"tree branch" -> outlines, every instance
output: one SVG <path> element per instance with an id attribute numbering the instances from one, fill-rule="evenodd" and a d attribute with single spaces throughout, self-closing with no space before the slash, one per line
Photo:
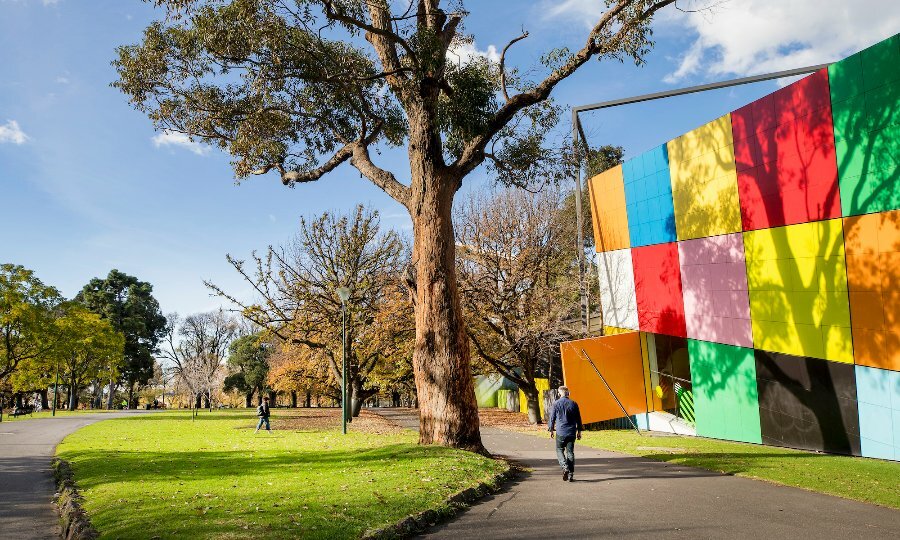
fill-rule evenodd
<path id="1" fill-rule="evenodd" d="M 503 49 L 501 53 L 499 68 L 500 66 L 501 86 L 502 92 L 506 102 L 509 102 L 509 96 L 507 90 L 507 85 L 505 69 L 505 56 L 508 50 L 513 44 L 526 38 L 530 35 L 528 32 L 523 30 L 523 33 L 519 36 L 511 40 Z"/>

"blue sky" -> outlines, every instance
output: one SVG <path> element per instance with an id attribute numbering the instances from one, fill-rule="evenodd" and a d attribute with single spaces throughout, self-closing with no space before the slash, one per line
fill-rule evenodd
<path id="1" fill-rule="evenodd" d="M 347 165 L 318 182 L 287 190 L 274 175 L 252 178 L 236 186 L 227 154 L 156 134 L 146 117 L 129 106 L 124 96 L 110 85 L 116 75 L 110 64 L 116 46 L 138 42 L 143 28 L 163 13 L 139 0 L 0 0 L 0 244 L 0 261 L 24 265 L 71 297 L 90 279 L 116 268 L 152 283 L 164 311 L 186 314 L 216 308 L 221 300 L 211 297 L 201 282 L 206 278 L 245 298 L 251 294 L 225 260 L 226 252 L 243 259 L 253 250 L 289 240 L 300 218 L 331 210 L 346 211 L 361 202 L 381 210 L 384 225 L 408 231 L 406 212 Z M 630 63 L 592 62 L 560 86 L 554 97 L 567 106 L 831 61 L 900 31 L 900 11 L 892 1 L 876 0 L 854 3 L 856 10 L 837 0 L 747 0 L 717 4 L 714 9 L 695 14 L 670 10 L 654 27 L 657 45 L 643 68 Z M 475 36 L 474 47 L 460 53 L 491 55 L 524 27 L 532 34 L 509 52 L 510 63 L 522 68 L 535 67 L 540 56 L 553 47 L 579 48 L 603 4 L 597 0 L 525 1 L 469 1 L 466 30 Z M 776 81 L 598 113 L 583 119 L 592 142 L 621 144 L 634 155 L 778 88 Z M 402 178 L 409 177 L 403 151 L 381 155 L 381 164 Z M 487 181 L 484 171 L 475 171 L 471 184 Z"/>

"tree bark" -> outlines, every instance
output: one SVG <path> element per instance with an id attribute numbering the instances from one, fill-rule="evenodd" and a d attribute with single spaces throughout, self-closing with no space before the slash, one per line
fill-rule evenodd
<path id="1" fill-rule="evenodd" d="M 41 405 L 42 410 L 46 410 L 50 408 L 48 400 L 48 390 L 45 388 L 39 391 L 40 395 L 40 399 Z"/>
<path id="2" fill-rule="evenodd" d="M 247 392 L 245 395 L 245 407 L 248 408 L 252 408 L 252 404 L 253 392 L 251 391 L 252 392 Z"/>
<path id="3" fill-rule="evenodd" d="M 297 392 L 291 389 L 290 394 L 290 398 L 291 408 L 297 408 L 298 399 Z"/>
<path id="4" fill-rule="evenodd" d="M 112 410 L 114 406 L 114 402 L 115 386 L 113 378 L 111 376 L 109 383 L 109 393 L 107 399 L 107 410 Z"/>
<path id="5" fill-rule="evenodd" d="M 307 408 L 311 408 L 311 406 L 312 396 L 310 391 L 307 391 L 305 397 L 305 407 Z M 317 402 L 318 404 L 318 399 Z"/>
<path id="6" fill-rule="evenodd" d="M 455 239 L 452 221 L 452 202 L 460 180 L 446 177 L 446 173 L 435 170 L 432 162 L 422 153 L 414 157 L 417 139 L 423 145 L 433 144 L 429 137 L 411 138 L 410 151 L 413 168 L 413 195 L 410 208 L 414 229 L 414 244 L 412 258 L 416 268 L 415 312 L 416 322 L 416 337 L 413 362 L 420 419 L 420 444 L 437 444 L 485 452 L 480 437 L 479 420 L 470 365 L 469 347 L 459 300 L 455 266 Z"/>
<path id="7" fill-rule="evenodd" d="M 542 423 L 542 419 L 540 409 L 539 393 L 536 388 L 532 384 L 532 387 L 524 386 L 520 386 L 520 388 L 525 395 L 528 419 L 530 424 L 538 424 Z"/>

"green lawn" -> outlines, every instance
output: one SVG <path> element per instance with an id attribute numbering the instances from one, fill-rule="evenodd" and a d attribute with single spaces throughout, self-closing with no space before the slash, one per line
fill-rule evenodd
<path id="1" fill-rule="evenodd" d="M 351 431 L 346 437 L 339 432 L 336 410 L 273 411 L 273 433 L 253 434 L 253 411 L 203 413 L 193 422 L 188 412 L 163 412 L 97 423 L 73 433 L 59 446 L 56 454 L 72 463 L 77 483 L 85 498 L 84 506 L 103 538 L 351 538 L 427 509 L 443 509 L 443 502 L 454 493 L 485 481 L 506 469 L 506 464 L 463 451 L 417 445 L 415 435 L 371 420 L 353 423 Z"/>
<path id="2" fill-rule="evenodd" d="M 873 459 L 811 453 L 789 449 L 692 437 L 638 435 L 631 431 L 585 431 L 581 443 L 590 446 L 688 466 L 692 466 L 739 476 L 759 479 L 895 508 L 900 508 L 900 463 Z"/>

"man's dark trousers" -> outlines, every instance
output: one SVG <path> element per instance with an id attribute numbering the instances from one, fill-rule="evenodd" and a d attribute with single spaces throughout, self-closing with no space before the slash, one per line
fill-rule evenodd
<path id="1" fill-rule="evenodd" d="M 561 468 L 571 474 L 574 472 L 574 447 L 576 436 L 572 435 L 573 436 L 556 436 L 556 449 L 558 461 Z"/>

